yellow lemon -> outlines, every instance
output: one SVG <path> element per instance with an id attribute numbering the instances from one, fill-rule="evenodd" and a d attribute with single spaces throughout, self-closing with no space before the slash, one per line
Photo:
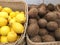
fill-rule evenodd
<path id="1" fill-rule="evenodd" d="M 4 12 L 11 13 L 12 11 L 12 9 L 8 7 L 5 7 L 1 10 Z"/>
<path id="2" fill-rule="evenodd" d="M 0 11 L 3 9 L 1 5 L 0 7 Z"/>
<path id="3" fill-rule="evenodd" d="M 1 29 L 0 31 L 0 37 L 1 35 Z"/>
<path id="4" fill-rule="evenodd" d="M 8 13 L 6 12 L 0 12 L 0 17 L 7 18 L 8 18 Z"/>
<path id="5" fill-rule="evenodd" d="M 11 25 L 16 22 L 15 18 L 13 18 L 9 21 L 9 25 Z"/>
<path id="6" fill-rule="evenodd" d="M 4 26 L 7 25 L 7 20 L 4 18 L 0 17 L 0 26 Z"/>
<path id="7" fill-rule="evenodd" d="M 21 24 L 17 22 L 16 22 L 12 24 L 12 27 L 15 32 L 19 34 L 23 33 L 24 31 L 24 26 Z"/>
<path id="8" fill-rule="evenodd" d="M 10 15 L 11 19 L 12 18 L 16 16 L 16 13 L 15 12 L 11 12 Z"/>
<path id="9" fill-rule="evenodd" d="M 8 43 L 7 36 L 1 36 L 1 43 Z"/>
<path id="10" fill-rule="evenodd" d="M 15 11 L 16 15 L 20 13 L 19 11 Z"/>
<path id="11" fill-rule="evenodd" d="M 2 28 L 1 26 L 0 32 L 1 30 L 1 35 L 5 36 L 6 35 L 10 32 L 10 30 L 9 26 L 3 26 Z"/>
<path id="12" fill-rule="evenodd" d="M 9 15 L 8 17 L 8 21 L 10 21 L 12 19 Z"/>
<path id="13" fill-rule="evenodd" d="M 8 41 L 11 42 L 15 42 L 17 39 L 17 34 L 14 32 L 9 32 L 7 36 Z"/>
<path id="14" fill-rule="evenodd" d="M 16 21 L 20 23 L 25 23 L 26 19 L 26 18 L 23 13 L 21 13 L 16 16 Z"/>
<path id="15" fill-rule="evenodd" d="M 19 13 L 24 14 L 24 12 L 22 11 Z"/>
<path id="16" fill-rule="evenodd" d="M 15 32 L 11 26 L 10 29 L 11 27 L 11 32 Z"/>
<path id="17" fill-rule="evenodd" d="M 0 37 L 0 43 L 1 41 L 1 35 Z"/>

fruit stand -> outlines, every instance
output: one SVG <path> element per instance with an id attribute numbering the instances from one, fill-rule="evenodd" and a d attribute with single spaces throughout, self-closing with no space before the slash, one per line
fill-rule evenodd
<path id="1" fill-rule="evenodd" d="M 56 1 L 56 2 L 52 0 L 52 3 L 51 0 L 47 1 L 48 0 L 41 0 L 41 3 L 40 0 L 34 1 L 36 0 L 31 0 L 30 3 L 31 4 L 27 4 L 26 0 L 25 1 L 23 0 L 7 0 L 9 1 L 6 0 L 2 1 L 4 0 L 0 0 L 0 45 L 60 45 L 60 4 L 58 4 L 58 2 L 59 0 Z M 35 2 L 34 4 L 32 3 Z"/>

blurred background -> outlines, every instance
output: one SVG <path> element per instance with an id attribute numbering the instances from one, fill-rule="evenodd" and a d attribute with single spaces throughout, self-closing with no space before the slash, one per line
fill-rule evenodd
<path id="1" fill-rule="evenodd" d="M 43 2 L 43 0 L 27 0 L 25 1 L 29 4 L 37 4 L 37 5 Z M 48 4 L 49 3 L 56 4 L 60 3 L 60 0 L 44 0 L 44 3 Z"/>
<path id="2" fill-rule="evenodd" d="M 23 0 L 25 1 L 29 4 L 36 4 L 37 5 L 43 2 L 43 0 Z M 60 3 L 60 0 L 44 0 L 44 3 L 48 4 L 49 3 L 56 4 Z M 9 1 L 22 1 L 20 0 L 6 0 Z M 1 1 L 7 1 L 5 0 L 0 0 Z"/>

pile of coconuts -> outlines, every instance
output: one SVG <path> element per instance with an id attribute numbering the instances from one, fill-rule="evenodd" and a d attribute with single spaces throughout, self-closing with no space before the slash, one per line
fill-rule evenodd
<path id="1" fill-rule="evenodd" d="M 27 33 L 29 37 L 32 42 L 49 42 L 60 41 L 60 5 L 55 5 L 51 4 L 51 3 L 47 5 L 43 3 L 39 5 L 33 5 L 29 6 L 29 11 L 28 9 L 29 13 L 28 11 L 29 19 L 27 31 Z"/>

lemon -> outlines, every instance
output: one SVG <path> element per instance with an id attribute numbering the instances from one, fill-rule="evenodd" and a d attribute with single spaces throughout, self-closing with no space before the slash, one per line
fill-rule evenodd
<path id="1" fill-rule="evenodd" d="M 5 36 L 6 35 L 10 32 L 10 30 L 9 26 L 3 26 L 2 28 L 1 26 L 0 32 L 1 30 L 1 35 Z"/>
<path id="2" fill-rule="evenodd" d="M 8 13 L 6 12 L 0 12 L 0 17 L 7 18 L 8 18 Z"/>
<path id="3" fill-rule="evenodd" d="M 19 13 L 24 14 L 24 12 L 22 11 Z"/>
<path id="4" fill-rule="evenodd" d="M 0 43 L 1 41 L 1 35 L 0 37 Z"/>
<path id="5" fill-rule="evenodd" d="M 16 16 L 16 21 L 20 23 L 25 23 L 26 19 L 26 18 L 23 13 L 21 13 Z"/>
<path id="6" fill-rule="evenodd" d="M 0 31 L 0 37 L 1 35 L 1 29 Z"/>
<path id="7" fill-rule="evenodd" d="M 7 36 L 1 36 L 1 43 L 8 43 Z"/>
<path id="8" fill-rule="evenodd" d="M 0 17 L 0 26 L 4 26 L 7 25 L 7 20 L 4 18 Z"/>
<path id="9" fill-rule="evenodd" d="M 11 32 L 16 32 L 12 29 L 14 28 L 11 28 Z"/>
<path id="10" fill-rule="evenodd" d="M 0 7 L 0 11 L 3 9 L 1 5 Z"/>
<path id="11" fill-rule="evenodd" d="M 12 11 L 12 9 L 8 7 L 5 7 L 1 10 L 4 12 L 11 13 Z"/>
<path id="12" fill-rule="evenodd" d="M 10 15 L 11 19 L 12 18 L 16 16 L 16 13 L 15 12 L 11 12 Z"/>
<path id="13" fill-rule="evenodd" d="M 14 32 L 9 32 L 7 36 L 8 41 L 11 42 L 15 42 L 17 39 L 17 34 Z"/>
<path id="14" fill-rule="evenodd" d="M 12 19 L 9 15 L 8 17 L 8 21 L 10 21 Z"/>
<path id="15" fill-rule="evenodd" d="M 10 18 L 9 25 L 11 25 L 15 22 L 16 22 L 15 18 L 12 18 L 11 20 Z"/>
<path id="16" fill-rule="evenodd" d="M 15 11 L 16 15 L 20 13 L 19 11 Z"/>
<path id="17" fill-rule="evenodd" d="M 24 31 L 24 26 L 21 24 L 17 22 L 16 22 L 12 24 L 12 27 L 15 32 L 19 34 L 23 33 Z"/>

